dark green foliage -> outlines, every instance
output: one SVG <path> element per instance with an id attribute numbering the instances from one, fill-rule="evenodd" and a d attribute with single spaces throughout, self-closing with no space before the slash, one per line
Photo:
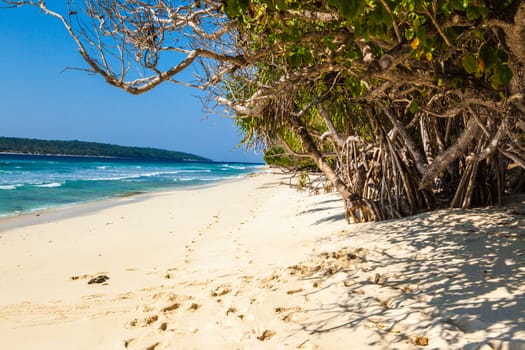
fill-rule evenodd
<path id="1" fill-rule="evenodd" d="M 210 161 L 210 160 L 196 155 L 152 148 L 129 147 L 107 144 L 90 142 L 74 141 L 53 141 L 33 139 L 4 137 L 0 137 L 0 152 L 7 153 L 16 153 L 46 155 L 68 155 L 85 156 L 146 159 L 177 161 Z"/>
<path id="2" fill-rule="evenodd" d="M 286 0 L 288 12 L 277 7 L 275 1 L 251 0 L 240 14 L 230 19 L 238 22 L 239 42 L 259 54 L 246 75 L 237 70 L 231 79 L 229 99 L 250 109 L 251 116 L 242 115 L 241 130 L 246 134 L 245 143 L 267 146 L 265 161 L 269 164 L 301 171 L 306 156 L 324 173 L 344 199 L 354 221 L 380 220 L 408 215 L 442 205 L 466 207 L 499 203 L 505 191 L 513 190 L 505 173 L 510 162 L 525 168 L 525 145 L 520 137 L 525 129 L 523 117 L 523 83 L 515 79 L 523 74 L 522 41 L 514 33 L 523 33 L 521 0 L 497 2 L 485 0 L 388 0 L 376 1 L 354 0 Z M 241 0 L 229 0 L 240 6 Z M 361 208 L 367 208 L 373 215 L 369 215 Z"/>
<path id="3" fill-rule="evenodd" d="M 309 158 L 304 157 L 300 158 L 289 154 L 283 149 L 279 147 L 274 147 L 267 149 L 264 153 L 264 159 L 265 163 L 271 166 L 293 170 L 299 170 L 316 171 L 317 168 L 314 162 Z"/>

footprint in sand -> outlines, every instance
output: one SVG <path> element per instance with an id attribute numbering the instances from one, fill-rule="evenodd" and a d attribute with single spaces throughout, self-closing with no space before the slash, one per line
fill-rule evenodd
<path id="1" fill-rule="evenodd" d="M 302 309 L 301 308 L 296 306 L 297 307 L 277 307 L 274 309 L 275 313 L 280 314 L 286 313 L 281 319 L 283 322 L 288 323 L 293 321 L 293 317 L 294 313 L 302 311 Z"/>
<path id="2" fill-rule="evenodd" d="M 302 308 L 298 306 L 293 306 L 295 307 L 277 307 L 274 309 L 275 313 L 293 312 L 298 312 L 302 310 Z"/>
<path id="3" fill-rule="evenodd" d="M 158 320 L 158 316 L 156 315 L 152 315 L 142 319 L 137 319 L 137 318 L 128 323 L 129 326 L 132 327 L 145 327 L 150 325 L 154 323 Z"/>
<path id="4" fill-rule="evenodd" d="M 221 285 L 216 288 L 210 293 L 211 296 L 216 297 L 222 296 L 230 293 L 232 290 L 230 286 L 231 285 Z"/>
<path id="5" fill-rule="evenodd" d="M 238 311 L 239 310 L 235 307 L 229 307 L 226 312 L 227 313 L 225 313 L 227 317 L 230 314 L 236 314 Z"/>
<path id="6" fill-rule="evenodd" d="M 201 306 L 201 305 L 196 303 L 192 303 L 188 309 L 188 310 L 193 311 L 194 311 L 198 310 Z"/>
<path id="7" fill-rule="evenodd" d="M 277 274 L 273 274 L 267 277 L 260 278 L 258 279 L 261 283 L 264 288 L 272 289 L 276 290 L 275 289 L 276 284 L 281 282 L 281 277 L 280 275 L 276 273 Z"/>
<path id="8" fill-rule="evenodd" d="M 180 303 L 175 303 L 173 304 L 168 306 L 162 309 L 162 312 L 169 312 L 179 309 L 181 305 Z"/>

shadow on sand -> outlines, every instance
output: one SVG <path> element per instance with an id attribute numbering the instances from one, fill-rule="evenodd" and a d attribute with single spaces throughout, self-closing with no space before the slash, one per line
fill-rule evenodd
<path id="1" fill-rule="evenodd" d="M 390 344 L 387 348 L 394 349 L 400 346 L 418 346 L 429 340 L 428 348 L 433 348 L 496 349 L 501 347 L 525 349 L 525 202 L 511 204 L 504 209 L 443 210 L 398 220 L 356 225 L 330 239 L 340 250 L 317 256 L 297 269 L 303 271 L 299 276 L 304 279 L 317 281 L 322 287 L 309 292 L 308 297 L 320 299 L 320 307 L 304 310 L 307 321 L 300 323 L 301 329 L 312 334 L 335 334 L 343 330 L 354 333 L 361 327 L 375 330 L 377 337 L 370 337 L 367 346 Z M 335 302 L 324 304 L 323 300 L 334 300 L 333 295 L 340 295 Z M 339 215 L 324 219 L 328 221 L 341 219 Z"/>

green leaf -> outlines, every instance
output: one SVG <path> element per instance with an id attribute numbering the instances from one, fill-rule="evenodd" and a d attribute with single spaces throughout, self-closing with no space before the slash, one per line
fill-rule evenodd
<path id="1" fill-rule="evenodd" d="M 295 53 L 291 53 L 288 58 L 289 59 L 289 63 L 294 67 L 296 67 L 296 68 L 300 66 L 302 62 L 301 56 L 294 52 Z"/>
<path id="2" fill-rule="evenodd" d="M 488 16 L 489 12 L 488 6 L 487 8 L 485 5 L 483 5 L 479 7 L 480 12 L 481 14 L 484 18 Z"/>
<path id="3" fill-rule="evenodd" d="M 339 6 L 338 4 L 339 10 L 340 12 L 343 17 L 349 20 L 353 19 L 357 17 L 362 13 L 366 6 L 365 2 L 362 0 L 342 0 L 344 1 L 339 1 Z"/>
<path id="4" fill-rule="evenodd" d="M 314 58 L 311 52 L 307 50 L 304 54 L 303 57 L 304 62 L 307 64 L 311 64 L 313 62 Z"/>
<path id="5" fill-rule="evenodd" d="M 464 79 L 460 77 L 455 77 L 457 78 L 453 78 L 450 82 L 450 87 L 454 88 L 458 88 L 463 89 L 465 88 L 465 83 Z"/>
<path id="6" fill-rule="evenodd" d="M 445 29 L 445 33 L 448 38 L 452 41 L 455 41 L 459 35 L 455 28 L 453 27 L 449 27 Z"/>
<path id="7" fill-rule="evenodd" d="M 351 78 L 346 77 L 344 83 L 345 83 L 345 87 L 351 92 L 352 96 L 356 97 L 362 95 L 365 90 L 365 88 L 361 81 L 354 77 L 349 77 Z"/>
<path id="8" fill-rule="evenodd" d="M 415 100 L 413 100 L 410 105 L 409 110 L 410 112 L 414 114 L 415 113 L 419 111 L 420 107 L 417 101 Z"/>
<path id="9" fill-rule="evenodd" d="M 296 53 L 301 56 L 303 56 L 306 52 L 307 48 L 306 50 L 306 47 L 300 46 L 302 47 L 298 47 L 296 50 Z"/>
<path id="10" fill-rule="evenodd" d="M 472 32 L 475 37 L 481 40 L 485 40 L 485 32 L 483 31 L 477 30 L 479 29 L 474 29 Z"/>
<path id="11" fill-rule="evenodd" d="M 269 35 L 267 41 L 268 39 L 268 43 L 270 44 L 274 44 L 276 40 L 276 35 L 277 34 L 273 33 Z"/>
<path id="12" fill-rule="evenodd" d="M 244 9 L 248 8 L 249 4 L 249 0 L 236 0 L 238 1 L 238 5 L 241 10 L 246 10 Z"/>
<path id="13" fill-rule="evenodd" d="M 508 85 L 512 79 L 513 75 L 512 71 L 508 65 L 500 65 L 502 66 L 497 66 L 494 71 L 494 74 L 501 83 L 501 85 Z"/>
<path id="14" fill-rule="evenodd" d="M 498 89 L 502 84 L 501 83 L 496 75 L 494 75 L 488 80 L 490 80 L 492 88 L 494 89 Z"/>
<path id="15" fill-rule="evenodd" d="M 408 40 L 412 40 L 414 38 L 415 34 L 415 32 L 413 28 L 410 28 L 405 31 L 405 38 Z"/>
<path id="16" fill-rule="evenodd" d="M 499 49 L 498 49 L 496 53 L 497 56 L 499 60 L 503 63 L 507 63 L 509 59 L 509 55 L 508 54 L 505 50 Z"/>
<path id="17" fill-rule="evenodd" d="M 380 3 L 376 6 L 376 7 L 374 11 L 370 14 L 370 18 L 378 23 L 386 25 L 387 27 L 391 27 L 393 23 L 392 17 L 390 15 L 384 6 Z"/>
<path id="18" fill-rule="evenodd" d="M 481 15 L 480 7 L 472 5 L 468 5 L 466 9 L 466 14 L 468 19 L 478 19 Z"/>
<path id="19" fill-rule="evenodd" d="M 472 74 L 478 72 L 478 65 L 477 58 L 474 56 L 469 54 L 464 56 L 462 60 L 462 64 L 467 73 Z"/>
<path id="20" fill-rule="evenodd" d="M 498 62 L 498 58 L 496 54 L 496 50 L 492 47 L 488 45 L 483 45 L 480 49 L 479 54 L 482 59 L 483 59 L 484 63 L 484 68 L 485 70 L 489 70 L 493 68 Z"/>
<path id="21" fill-rule="evenodd" d="M 225 11 L 229 18 L 235 18 L 240 15 L 238 4 L 239 3 L 235 0 L 228 0 L 225 9 Z"/>
<path id="22" fill-rule="evenodd" d="M 335 52 L 339 47 L 339 45 L 338 45 L 334 42 L 333 38 L 327 38 L 325 41 L 325 45 L 326 45 L 328 49 Z"/>
<path id="23" fill-rule="evenodd" d="M 426 31 L 425 27 L 422 26 L 418 28 L 417 31 L 416 35 L 420 42 L 420 45 L 425 46 L 427 46 L 427 40 Z"/>
<path id="24" fill-rule="evenodd" d="M 274 0 L 273 3 L 274 3 L 273 6 L 276 10 L 280 11 L 284 11 L 288 9 L 288 5 L 287 5 L 286 1 L 282 0 Z"/>
<path id="25" fill-rule="evenodd" d="M 457 10 L 460 11 L 464 10 L 467 6 L 468 5 L 468 1 L 464 0 L 451 0 L 450 3 L 450 7 L 453 11 Z"/>
<path id="26" fill-rule="evenodd" d="M 361 59 L 362 57 L 362 52 L 359 47 L 359 46 L 356 45 L 350 49 L 346 52 L 345 57 L 346 58 L 352 61 Z"/>
<path id="27" fill-rule="evenodd" d="M 447 17 L 451 15 L 452 14 L 452 10 L 450 9 L 448 5 L 449 5 L 449 4 L 445 2 L 442 6 L 441 9 L 443 12 Z"/>

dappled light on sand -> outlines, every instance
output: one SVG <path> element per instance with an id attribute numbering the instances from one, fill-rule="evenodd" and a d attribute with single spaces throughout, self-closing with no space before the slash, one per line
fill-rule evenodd
<path id="1" fill-rule="evenodd" d="M 480 209 L 469 211 L 442 211 L 375 225 L 362 225 L 341 233 L 337 238 L 329 238 L 330 244 L 345 248 L 316 256 L 307 262 L 292 267 L 292 272 L 319 289 L 308 292 L 309 298 L 318 300 L 318 306 L 303 310 L 305 321 L 300 323 L 302 330 L 315 334 L 332 334 L 341 336 L 364 329 L 375 329 L 375 334 L 366 345 L 397 349 L 402 343 L 440 348 L 464 348 L 475 349 L 487 343 L 496 348 L 506 342 L 523 346 L 525 339 L 524 315 L 525 289 L 523 282 L 525 278 L 525 213 L 521 204 L 521 210 L 505 209 L 496 210 Z"/>
<path id="2" fill-rule="evenodd" d="M 280 175 L 261 174 L 240 181 L 202 189 L 162 194 L 137 202 L 121 204 L 93 213 L 52 222 L 37 225 L 1 233 L 0 248 L 4 263 L 0 269 L 3 303 L 0 307 L 0 335 L 4 344 L 20 350 L 61 348 L 90 349 L 229 349 L 238 348 L 261 349 L 418 349 L 521 349 L 525 341 L 524 297 L 525 293 L 525 201 L 519 198 L 504 208 L 442 211 L 378 223 L 345 225 L 343 209 L 335 194 L 309 195 L 281 185 L 286 179 Z M 36 243 L 40 250 L 26 254 Z M 234 193 L 238 201 L 227 201 Z"/>

